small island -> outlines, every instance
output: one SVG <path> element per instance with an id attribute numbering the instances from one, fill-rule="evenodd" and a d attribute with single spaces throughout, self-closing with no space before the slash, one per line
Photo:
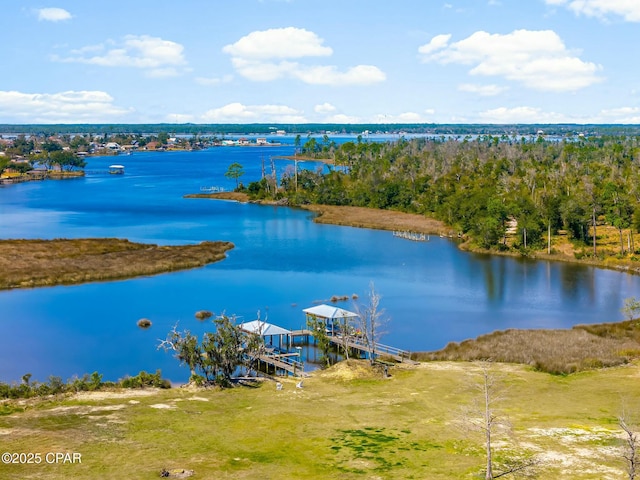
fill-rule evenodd
<path id="1" fill-rule="evenodd" d="M 198 267 L 224 259 L 226 251 L 234 247 L 233 243 L 221 241 L 207 241 L 196 245 L 164 246 L 131 242 L 125 239 L 105 238 L 87 238 L 83 239 L 26 240 L 22 239 L 0 240 L 0 289 L 39 287 L 121 279 L 167 272 Z"/>

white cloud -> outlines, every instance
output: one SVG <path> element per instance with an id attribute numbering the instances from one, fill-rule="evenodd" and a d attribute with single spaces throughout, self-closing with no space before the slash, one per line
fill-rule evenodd
<path id="1" fill-rule="evenodd" d="M 478 31 L 467 38 L 451 44 L 441 35 L 434 37 L 430 43 L 419 48 L 419 52 L 423 54 L 423 61 L 445 64 L 453 63 L 471 66 L 469 75 L 498 76 L 520 83 L 529 88 L 537 90 L 561 92 L 576 91 L 601 81 L 597 74 L 602 67 L 593 63 L 583 61 L 568 50 L 559 36 L 551 30 L 540 31 L 517 30 L 505 35 Z"/>
<path id="2" fill-rule="evenodd" d="M 317 105 L 314 108 L 315 113 L 326 114 L 336 111 L 336 107 L 333 105 L 329 103 L 325 102 L 325 103 Z"/>
<path id="3" fill-rule="evenodd" d="M 333 49 L 323 45 L 324 40 L 308 30 L 292 27 L 261 31 L 255 31 L 243 37 L 236 42 L 225 46 L 223 52 L 231 55 L 232 65 L 241 76 L 253 81 L 272 81 L 285 78 L 296 79 L 311 85 L 343 86 L 348 85 L 368 85 L 386 80 L 386 75 L 378 67 L 370 65 L 358 65 L 342 71 L 333 65 L 310 65 L 298 62 L 298 60 L 311 57 L 325 57 L 333 54 Z"/>
<path id="4" fill-rule="evenodd" d="M 337 86 L 356 85 L 368 85 L 381 82 L 386 79 L 386 75 L 378 67 L 367 65 L 359 65 L 351 68 L 344 72 L 339 72 L 335 66 L 326 66 L 300 67 L 292 72 L 292 75 L 308 84 Z"/>
<path id="5" fill-rule="evenodd" d="M 609 109 L 605 109 L 596 114 L 576 115 L 569 115 L 565 113 L 553 112 L 544 111 L 540 108 L 525 106 L 511 108 L 501 107 L 481 112 L 472 122 L 504 124 L 519 123 L 564 123 L 587 124 L 640 124 L 640 107 L 624 107 Z"/>
<path id="6" fill-rule="evenodd" d="M 389 114 L 379 114 L 375 116 L 372 120 L 373 123 L 393 124 L 394 123 L 424 123 L 428 120 L 422 115 L 418 113 L 414 112 L 403 112 L 403 113 L 391 115 Z"/>
<path id="7" fill-rule="evenodd" d="M 225 105 L 221 107 L 209 110 L 201 116 L 201 120 L 205 122 L 218 123 L 303 123 L 308 122 L 301 112 L 290 107 L 282 105 L 246 105 L 236 102 Z"/>
<path id="8" fill-rule="evenodd" d="M 353 124 L 362 123 L 361 118 L 356 116 L 351 116 L 344 114 L 336 114 L 331 116 L 327 117 L 322 121 L 325 123 L 348 124 Z"/>
<path id="9" fill-rule="evenodd" d="M 53 94 L 25 93 L 14 91 L 0 91 L 0 121 L 10 123 L 78 123 L 82 122 L 93 123 L 107 123 L 132 111 L 114 105 L 112 96 L 103 91 L 67 91 Z"/>
<path id="10" fill-rule="evenodd" d="M 625 20 L 629 22 L 640 22 L 640 3 L 636 0 L 545 0 L 548 5 L 557 6 L 564 6 L 572 11 L 577 15 L 582 15 L 604 19 L 611 15 L 621 16 Z"/>
<path id="11" fill-rule="evenodd" d="M 131 67 L 145 70 L 148 76 L 155 77 L 176 76 L 185 71 L 184 67 L 187 63 L 183 55 L 184 48 L 181 44 L 160 38 L 146 35 L 126 35 L 121 42 L 108 42 L 109 48 L 104 45 L 91 45 L 70 51 L 71 56 L 65 57 L 53 56 L 52 60 L 67 63 L 82 63 L 110 67 Z"/>
<path id="12" fill-rule="evenodd" d="M 488 85 L 466 84 L 462 84 L 458 86 L 458 90 L 465 92 L 476 94 L 482 96 L 495 96 L 507 90 L 509 88 L 497 85 Z"/>
<path id="13" fill-rule="evenodd" d="M 38 18 L 38 20 L 43 21 L 59 22 L 60 21 L 71 20 L 72 16 L 69 12 L 64 9 L 52 7 L 53 8 L 47 8 L 37 9 L 36 11 Z"/>
<path id="14" fill-rule="evenodd" d="M 479 114 L 479 120 L 483 123 L 507 124 L 516 123 L 561 123 L 570 121 L 564 115 L 552 112 L 544 112 L 539 108 L 524 106 L 511 108 L 501 107 L 485 111 Z"/>
<path id="15" fill-rule="evenodd" d="M 260 31 L 255 31 L 243 37 L 233 44 L 223 46 L 223 52 L 239 58 L 262 60 L 277 58 L 281 59 L 288 58 L 299 58 L 313 56 L 330 56 L 333 52 L 331 48 L 322 45 L 324 41 L 313 32 L 303 29 L 291 27 Z"/>
<path id="16" fill-rule="evenodd" d="M 428 55 L 438 50 L 445 48 L 452 36 L 451 34 L 441 34 L 432 38 L 429 43 L 422 46 L 418 49 L 419 53 L 423 55 Z"/>
<path id="17" fill-rule="evenodd" d="M 297 63 L 283 61 L 278 63 L 265 62 L 241 58 L 232 58 L 232 65 L 241 76 L 253 81 L 271 81 L 292 75 L 298 67 Z"/>
<path id="18" fill-rule="evenodd" d="M 621 107 L 618 108 L 602 110 L 600 114 L 602 118 L 602 123 L 610 123 L 633 124 L 640 124 L 640 107 Z"/>

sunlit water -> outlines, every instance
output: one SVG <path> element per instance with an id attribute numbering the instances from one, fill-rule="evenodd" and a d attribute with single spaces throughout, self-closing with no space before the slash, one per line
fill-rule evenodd
<path id="1" fill-rule="evenodd" d="M 293 153 L 291 145 L 282 147 L 220 148 L 197 152 L 136 153 L 116 158 L 90 158 L 86 178 L 62 181 L 34 182 L 0 187 L 0 238 L 115 237 L 164 244 L 181 244 L 212 240 L 231 240 L 236 246 L 226 260 L 198 269 L 121 281 L 0 292 L 0 326 L 3 340 L 0 352 L 0 381 L 15 381 L 29 371 L 35 379 L 46 380 L 50 374 L 65 378 L 98 371 L 113 380 L 144 370 L 162 369 L 164 377 L 183 382 L 189 374 L 167 353 L 156 349 L 158 343 L 177 322 L 179 327 L 199 334 L 207 327 L 193 318 L 197 309 L 238 316 L 240 320 L 253 320 L 258 311 L 271 322 L 287 328 L 301 328 L 304 323 L 303 309 L 336 295 L 358 295 L 363 304 L 371 281 L 375 284 L 388 318 L 383 343 L 414 351 L 442 348 L 448 341 L 458 341 L 501 328 L 563 328 L 578 324 L 621 320 L 622 300 L 639 292 L 640 278 L 628 274 L 562 263 L 536 262 L 463 253 L 449 240 L 433 237 L 427 242 L 414 242 L 397 238 L 389 232 L 313 224 L 310 213 L 300 210 L 223 201 L 183 198 L 184 194 L 198 192 L 201 186 L 233 187 L 235 183 L 223 176 L 230 164 L 237 161 L 245 167 L 244 182 L 260 179 L 263 161 L 268 173 L 271 169 L 270 156 Z M 104 174 L 109 163 L 125 164 L 125 176 Z M 135 323 L 144 316 L 154 323 L 149 330 L 140 330 Z M 291 162 L 278 160 L 279 176 Z M 351 300 L 337 304 L 343 308 L 354 309 Z M 320 164 L 306 164 L 305 168 L 322 168 Z"/>

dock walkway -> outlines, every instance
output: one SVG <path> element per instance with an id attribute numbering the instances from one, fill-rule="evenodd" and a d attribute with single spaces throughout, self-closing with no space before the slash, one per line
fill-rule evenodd
<path id="1" fill-rule="evenodd" d="M 277 369 L 286 371 L 294 376 L 298 376 L 305 377 L 309 375 L 304 372 L 304 364 L 298 360 L 293 359 L 299 356 L 297 353 L 278 353 L 274 351 L 270 351 L 267 349 L 264 353 L 258 356 L 258 360 Z"/>
<path id="2" fill-rule="evenodd" d="M 349 348 L 371 356 L 385 355 L 390 357 L 399 362 L 410 362 L 410 352 L 376 342 L 371 346 L 367 344 L 361 336 L 351 335 L 346 338 L 346 346 Z M 331 332 L 327 332 L 327 336 L 330 342 L 339 346 L 345 345 L 345 340 L 342 335 L 336 334 Z M 312 337 L 313 331 L 306 329 L 292 331 L 290 335 L 294 339 L 297 337 Z"/>

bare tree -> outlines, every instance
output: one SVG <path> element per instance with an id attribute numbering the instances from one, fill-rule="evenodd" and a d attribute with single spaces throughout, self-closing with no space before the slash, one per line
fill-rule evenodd
<path id="1" fill-rule="evenodd" d="M 635 480 L 637 475 L 638 468 L 640 464 L 638 436 L 633 430 L 629 424 L 628 414 L 623 413 L 618 419 L 618 424 L 625 433 L 625 441 L 622 456 L 626 463 L 626 469 L 629 480 Z"/>
<path id="2" fill-rule="evenodd" d="M 486 463 L 485 470 L 485 480 L 490 480 L 509 475 L 532 477 L 536 475 L 535 467 L 539 463 L 535 458 L 527 457 L 513 457 L 497 464 L 494 458 L 494 440 L 496 436 L 511 436 L 512 430 L 511 424 L 506 416 L 501 415 L 496 405 L 504 401 L 505 389 L 495 374 L 491 371 L 488 363 L 481 363 L 480 381 L 475 380 L 471 384 L 476 393 L 473 403 L 469 408 L 464 410 L 461 419 L 461 425 L 464 430 L 481 434 L 484 442 Z"/>
<path id="3" fill-rule="evenodd" d="M 376 345 L 384 333 L 382 329 L 388 321 L 384 309 L 380 309 L 380 305 L 381 295 L 377 293 L 373 282 L 369 283 L 369 292 L 368 297 L 369 301 L 367 305 L 363 306 L 356 305 L 356 312 L 358 316 L 358 321 L 361 332 L 362 338 L 366 346 L 370 353 L 370 361 L 373 366 L 376 358 Z"/>
<path id="4" fill-rule="evenodd" d="M 353 323 L 350 317 L 344 314 L 340 320 L 339 324 L 340 332 L 340 347 L 343 353 L 345 360 L 349 360 L 350 342 L 353 337 Z"/>
<path id="5" fill-rule="evenodd" d="M 159 340 L 158 349 L 162 349 L 166 351 L 173 351 L 175 356 L 181 365 L 187 365 L 190 370 L 191 379 L 195 378 L 197 374 L 197 370 L 201 368 L 203 358 L 201 349 L 197 337 L 186 330 L 182 332 L 177 332 L 177 322 L 167 336 L 165 340 Z"/>

